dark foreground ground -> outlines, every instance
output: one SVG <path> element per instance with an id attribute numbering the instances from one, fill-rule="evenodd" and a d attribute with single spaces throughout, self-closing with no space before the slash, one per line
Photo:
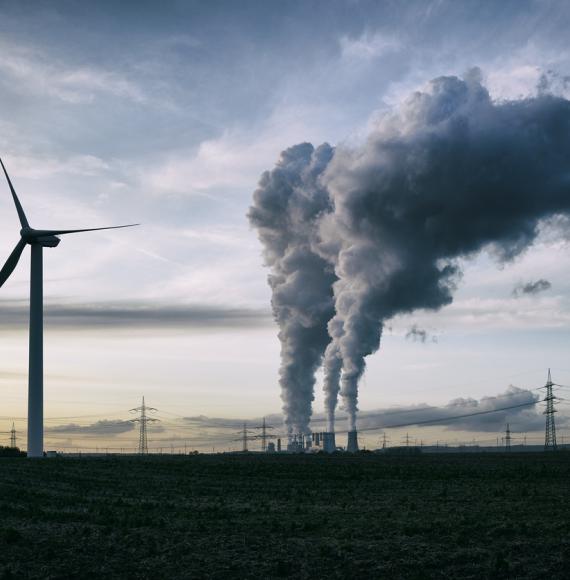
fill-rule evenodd
<path id="1" fill-rule="evenodd" d="M 168 578 L 343 578 L 356 579 L 395 578 L 494 578 L 570 578 L 570 452 L 554 454 L 503 454 L 436 455 L 416 457 L 342 456 L 217 456 L 31 460 L 0 459 L 0 578 Z"/>

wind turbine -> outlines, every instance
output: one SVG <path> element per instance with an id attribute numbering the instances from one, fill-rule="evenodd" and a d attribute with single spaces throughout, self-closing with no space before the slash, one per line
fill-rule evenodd
<path id="1" fill-rule="evenodd" d="M 31 245 L 30 313 L 29 336 L 29 371 L 28 394 L 28 457 L 43 457 L 43 252 L 44 247 L 55 247 L 61 242 L 58 236 L 74 233 L 131 227 L 140 224 L 132 224 L 119 226 L 84 229 L 62 230 L 37 230 L 30 227 L 27 218 L 3 163 L 0 158 L 0 164 L 6 177 L 21 224 L 20 239 L 0 271 L 0 287 L 4 284 L 14 270 L 26 245 Z"/>

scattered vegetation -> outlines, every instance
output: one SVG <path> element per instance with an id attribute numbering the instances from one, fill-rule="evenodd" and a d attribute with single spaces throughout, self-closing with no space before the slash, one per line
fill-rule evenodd
<path id="1" fill-rule="evenodd" d="M 22 451 L 20 451 L 20 449 L 16 447 L 0 446 L 0 457 L 26 457 L 26 453 Z"/>
<path id="2" fill-rule="evenodd" d="M 438 578 L 567 578 L 570 561 L 570 525 L 569 500 L 570 453 L 544 454 L 503 454 L 436 455 L 274 456 L 246 455 L 170 457 L 62 458 L 39 460 L 0 459 L 0 579 L 79 578 L 170 578 L 288 578 L 415 579 Z"/>

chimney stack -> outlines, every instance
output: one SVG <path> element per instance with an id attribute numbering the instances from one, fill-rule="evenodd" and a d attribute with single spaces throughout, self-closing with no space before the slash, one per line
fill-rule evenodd
<path id="1" fill-rule="evenodd" d="M 332 453 L 336 451 L 335 432 L 325 432 L 322 434 L 323 440 L 323 450 L 327 453 Z"/>
<path id="2" fill-rule="evenodd" d="M 355 453 L 359 451 L 357 433 L 356 429 L 348 432 L 348 436 L 347 451 L 349 453 Z"/>

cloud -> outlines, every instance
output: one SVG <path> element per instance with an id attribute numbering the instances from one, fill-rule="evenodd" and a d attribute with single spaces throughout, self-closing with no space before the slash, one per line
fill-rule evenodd
<path id="1" fill-rule="evenodd" d="M 92 155 L 70 155 L 63 158 L 59 158 L 43 156 L 19 155 L 11 155 L 7 158 L 2 158 L 12 179 L 21 177 L 36 180 L 48 178 L 61 174 L 93 177 L 101 174 L 101 173 L 110 171 L 111 166 L 100 158 Z"/>
<path id="2" fill-rule="evenodd" d="M 341 56 L 345 59 L 367 61 L 379 58 L 387 54 L 400 51 L 403 46 L 402 42 L 396 35 L 379 32 L 372 32 L 368 31 L 356 38 L 351 38 L 344 35 L 340 40 Z"/>
<path id="3" fill-rule="evenodd" d="M 90 435 L 98 435 L 111 436 L 131 431 L 135 429 L 135 425 L 132 421 L 112 420 L 101 420 L 88 425 L 81 425 L 73 423 L 62 425 L 47 427 L 45 429 L 46 434 L 62 434 L 69 435 L 73 434 Z"/>
<path id="4" fill-rule="evenodd" d="M 540 399 L 540 394 L 511 385 L 502 393 L 496 396 L 486 396 L 478 400 L 473 398 L 456 398 L 443 407 L 430 406 L 422 404 L 406 407 L 398 407 L 361 414 L 359 421 L 361 431 L 412 426 L 426 427 L 430 426 L 443 427 L 449 431 L 494 432 L 504 431 L 506 422 L 510 423 L 512 429 L 522 432 L 538 431 L 544 429 L 544 417 L 541 407 L 536 404 Z M 568 417 L 560 416 L 560 424 L 568 425 Z"/>
<path id="5" fill-rule="evenodd" d="M 519 297 L 523 295 L 535 295 L 550 289 L 553 285 L 547 280 L 542 278 L 532 282 L 528 282 L 524 284 L 520 283 L 513 289 L 512 294 L 515 297 Z"/>
<path id="6" fill-rule="evenodd" d="M 29 94 L 42 94 L 71 104 L 90 103 L 101 95 L 110 95 L 140 103 L 145 100 L 145 95 L 140 87 L 120 73 L 93 66 L 73 66 L 51 57 L 43 48 L 6 42 L 0 42 L 0 71 L 4 81 L 12 89 Z"/>
<path id="7" fill-rule="evenodd" d="M 468 397 L 461 397 L 450 400 L 448 404 L 441 406 L 434 406 L 424 403 L 383 408 L 362 412 L 359 419 L 359 431 L 366 432 L 393 428 L 416 427 L 434 427 L 448 431 L 487 432 L 503 432 L 508 421 L 513 430 L 520 432 L 542 431 L 544 427 L 544 418 L 540 392 L 511 385 L 503 391 L 493 396 L 484 396 L 479 399 Z M 239 434 L 246 419 L 211 417 L 203 415 L 180 418 L 177 423 L 218 433 L 234 431 Z M 327 421 L 326 414 L 314 413 L 311 422 L 312 432 L 323 431 Z M 266 415 L 267 425 L 279 426 L 284 418 L 281 414 Z M 248 429 L 252 430 L 262 422 L 262 418 L 249 418 L 247 422 Z M 557 424 L 564 426 L 570 424 L 570 418 L 558 412 Z M 343 422 L 349 417 L 344 413 L 339 413 L 338 420 Z"/>
<path id="8" fill-rule="evenodd" d="M 201 328 L 220 329 L 236 328 L 242 330 L 261 327 L 271 324 L 271 317 L 268 311 L 233 307 L 223 307 L 200 305 L 190 305 L 170 306 L 147 302 L 128 303 L 124 302 L 103 302 L 87 304 L 65 305 L 52 304 L 45 307 L 45 320 L 47 326 L 60 329 L 158 329 L 164 328 L 179 329 Z M 0 331 L 25 326 L 28 319 L 28 304 L 22 301 L 7 301 L 0 305 Z"/>

